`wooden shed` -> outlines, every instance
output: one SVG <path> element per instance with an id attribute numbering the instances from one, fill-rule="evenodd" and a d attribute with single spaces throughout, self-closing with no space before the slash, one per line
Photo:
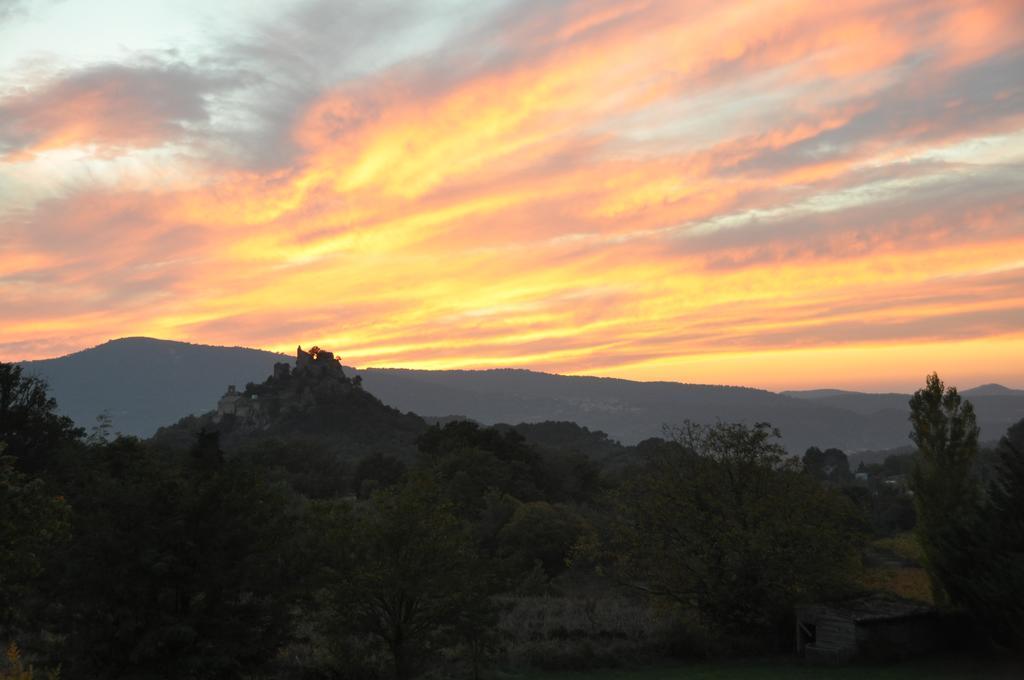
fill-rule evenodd
<path id="1" fill-rule="evenodd" d="M 909 657 L 935 650 L 940 643 L 939 621 L 935 609 L 923 603 L 883 594 L 878 594 L 836 603 L 801 606 L 796 609 L 797 652 L 810 662 L 827 663 L 843 663 L 854 660 L 889 660 Z"/>

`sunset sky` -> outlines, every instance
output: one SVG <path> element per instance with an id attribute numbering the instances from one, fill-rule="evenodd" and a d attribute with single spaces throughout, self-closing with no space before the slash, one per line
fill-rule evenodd
<path id="1" fill-rule="evenodd" d="M 0 0 L 0 361 L 52 357 L 129 335 L 293 351 L 296 344 L 327 346 L 352 365 L 427 368 L 522 367 L 554 372 L 785 388 L 915 389 L 932 369 L 961 388 L 993 381 L 1024 388 L 1024 4 L 1021 0 L 647 1 L 480 0 L 252 2 L 248 0 Z"/>

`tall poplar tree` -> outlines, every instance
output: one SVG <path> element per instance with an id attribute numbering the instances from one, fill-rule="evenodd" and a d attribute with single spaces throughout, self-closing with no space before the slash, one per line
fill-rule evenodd
<path id="1" fill-rule="evenodd" d="M 917 533 L 924 552 L 936 602 L 942 604 L 949 603 L 949 585 L 968 567 L 969 555 L 956 544 L 963 528 L 976 516 L 980 489 L 971 471 L 978 452 L 979 431 L 972 403 L 961 398 L 955 387 L 946 387 L 934 372 L 926 378 L 926 387 L 916 391 L 910 400 L 912 431 L 910 437 L 917 448 L 911 479 L 918 514 Z"/>

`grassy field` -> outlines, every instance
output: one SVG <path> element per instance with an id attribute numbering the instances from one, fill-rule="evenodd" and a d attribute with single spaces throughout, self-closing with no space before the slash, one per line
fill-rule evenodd
<path id="1" fill-rule="evenodd" d="M 872 542 L 872 545 L 878 548 L 888 550 L 899 557 L 919 563 L 923 563 L 925 557 L 917 537 L 913 532 L 905 532 L 891 537 L 879 539 Z"/>
<path id="2" fill-rule="evenodd" d="M 735 662 L 703 663 L 679 666 L 625 670 L 606 670 L 582 672 L 544 672 L 497 676 L 501 680 L 780 680 L 850 680 L 864 678 L 875 680 L 917 680 L 936 679 L 1017 680 L 1024 677 L 1024 665 L 1009 662 L 997 663 L 993 662 L 981 663 L 976 659 L 965 656 L 940 656 L 922 660 L 886 666 L 851 666 L 834 668 L 802 665 L 797 662 L 781 660 L 762 660 Z"/>
<path id="3" fill-rule="evenodd" d="M 924 559 L 923 553 L 916 537 L 913 533 L 907 532 L 895 536 L 873 541 L 869 549 L 877 556 L 891 555 L 891 562 L 866 568 L 862 576 L 862 585 L 869 590 L 894 593 L 898 596 L 933 604 L 930 580 L 926 571 L 921 565 Z"/>

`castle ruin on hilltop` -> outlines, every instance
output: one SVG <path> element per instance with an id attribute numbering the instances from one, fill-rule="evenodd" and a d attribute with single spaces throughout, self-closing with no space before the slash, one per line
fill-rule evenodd
<path id="1" fill-rule="evenodd" d="M 230 385 L 218 402 L 214 422 L 230 421 L 251 426 L 263 425 L 277 415 L 312 407 L 320 396 L 341 394 L 359 386 L 359 379 L 352 380 L 345 373 L 339 359 L 332 353 L 315 346 L 307 352 L 300 345 L 297 349 L 294 369 L 287 361 L 274 364 L 273 374 L 262 384 L 248 384 L 244 391 L 239 391 L 235 385 Z"/>
<path id="2" fill-rule="evenodd" d="M 332 352 L 321 349 L 315 346 L 308 352 L 304 352 L 300 344 L 297 349 L 297 357 L 295 369 L 295 373 L 321 377 L 346 377 L 339 361 Z M 275 376 L 279 367 L 287 374 L 288 363 L 277 363 L 275 367 Z"/>

